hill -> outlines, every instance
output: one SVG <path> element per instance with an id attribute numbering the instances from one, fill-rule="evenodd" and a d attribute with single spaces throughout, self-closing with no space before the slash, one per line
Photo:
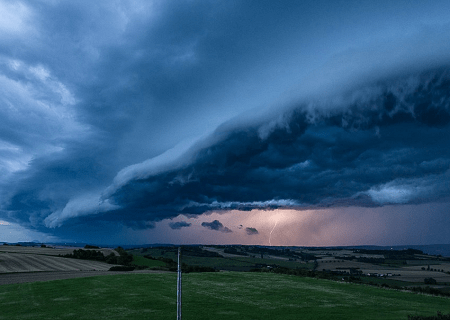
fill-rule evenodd
<path id="1" fill-rule="evenodd" d="M 437 311 L 450 312 L 449 298 L 427 296 L 404 292 L 354 284 L 268 273 L 221 272 L 223 273 L 191 273 L 183 276 L 183 320 L 260 319 L 286 320 L 295 319 L 358 319 L 362 320 L 381 319 L 407 319 L 408 314 L 421 315 L 435 315 Z M 100 319 L 151 319 L 155 320 L 174 319 L 176 312 L 176 273 L 160 274 L 108 276 L 0 286 L 0 319 Z"/>

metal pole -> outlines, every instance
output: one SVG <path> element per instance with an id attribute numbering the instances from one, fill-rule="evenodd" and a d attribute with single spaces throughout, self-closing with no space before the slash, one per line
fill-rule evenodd
<path id="1" fill-rule="evenodd" d="M 182 293 L 182 276 L 180 260 L 181 254 L 181 247 L 179 247 L 178 250 L 178 263 L 177 282 L 177 320 L 181 320 L 182 318 L 182 299 L 181 301 Z"/>

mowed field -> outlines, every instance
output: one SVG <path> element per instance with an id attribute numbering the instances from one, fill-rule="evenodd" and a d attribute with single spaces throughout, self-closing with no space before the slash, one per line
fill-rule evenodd
<path id="1" fill-rule="evenodd" d="M 75 248 L 67 248 L 61 249 L 33 247 L 7 246 L 0 246 L 0 285 L 54 280 L 96 276 L 118 274 L 117 272 L 108 271 L 113 265 L 102 262 L 59 257 L 58 255 L 71 254 Z M 111 249 L 98 249 L 106 254 L 112 253 L 117 254 L 117 252 Z M 143 271 L 142 272 L 154 272 L 154 271 Z"/>
<path id="2" fill-rule="evenodd" d="M 49 271 L 77 271 L 100 270 L 108 270 L 111 266 L 110 264 L 94 261 L 83 260 L 41 255 L 32 254 L 10 253 L 0 253 L 0 273 Z"/>
<path id="3" fill-rule="evenodd" d="M 357 269 L 362 271 L 365 276 L 369 273 L 387 274 L 389 273 L 393 275 L 389 279 L 415 283 L 423 283 L 425 278 L 432 278 L 441 284 L 450 284 L 450 263 L 430 264 L 424 264 L 412 266 L 409 265 L 397 267 L 360 262 L 329 258 L 318 260 L 318 265 L 317 270 L 336 270 L 347 271 L 351 268 Z M 434 271 L 427 270 L 428 265 Z M 435 271 L 437 269 L 443 271 Z M 422 270 L 423 267 L 426 270 Z"/>
<path id="4" fill-rule="evenodd" d="M 448 298 L 428 296 L 355 284 L 269 273 L 219 272 L 215 273 L 191 273 L 183 275 L 183 320 L 265 319 L 276 320 L 307 319 L 356 319 L 360 320 L 377 319 L 407 319 L 407 314 L 422 315 L 435 315 L 437 311 L 450 313 L 450 302 Z M 90 319 L 150 319 L 154 320 L 176 319 L 176 273 L 166 273 L 164 274 L 151 274 L 106 276 L 0 286 L 0 319 Z"/>
<path id="5" fill-rule="evenodd" d="M 422 270 L 423 266 L 419 266 L 403 267 L 399 273 L 401 275 L 395 278 L 402 281 L 415 282 L 422 282 L 426 278 L 430 277 L 434 279 L 441 284 L 445 283 L 450 286 L 450 274 L 448 273 L 450 270 L 450 263 L 443 263 L 438 265 L 429 265 L 434 270 L 438 269 L 444 271 L 432 271 Z"/>
<path id="6" fill-rule="evenodd" d="M 25 272 L 52 271 L 85 271 L 100 270 L 104 271 L 109 269 L 112 265 L 102 262 L 74 259 L 59 257 L 57 256 L 72 253 L 74 249 L 60 249 L 33 247 L 0 246 L 0 273 Z"/>

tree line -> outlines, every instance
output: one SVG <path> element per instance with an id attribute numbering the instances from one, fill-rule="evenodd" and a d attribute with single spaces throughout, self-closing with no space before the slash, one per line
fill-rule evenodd
<path id="1" fill-rule="evenodd" d="M 132 263 L 133 259 L 133 255 L 127 252 L 121 247 L 118 247 L 114 250 L 120 254 L 117 256 L 112 252 L 106 256 L 100 251 L 96 250 L 88 250 L 80 249 L 74 250 L 72 254 L 61 255 L 62 257 L 69 258 L 98 261 L 105 262 L 109 264 L 112 264 L 128 266 Z"/>

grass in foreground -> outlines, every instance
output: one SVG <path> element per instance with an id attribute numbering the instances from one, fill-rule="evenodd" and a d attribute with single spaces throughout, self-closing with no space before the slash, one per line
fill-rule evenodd
<path id="1" fill-rule="evenodd" d="M 154 268 L 163 267 L 167 265 L 163 262 L 158 260 L 153 260 L 145 258 L 142 256 L 133 255 L 133 259 L 132 263 L 139 266 L 144 266 L 150 268 Z"/>
<path id="2" fill-rule="evenodd" d="M 223 273 L 192 273 L 183 275 L 183 320 L 219 319 L 395 319 L 407 319 L 407 314 L 435 315 L 437 311 L 450 312 L 450 300 L 446 298 L 428 296 L 383 289 L 368 286 L 275 274 L 225 272 Z M 140 275 L 122 275 L 0 286 L 0 319 L 176 319 L 176 274 L 142 274 Z"/>

